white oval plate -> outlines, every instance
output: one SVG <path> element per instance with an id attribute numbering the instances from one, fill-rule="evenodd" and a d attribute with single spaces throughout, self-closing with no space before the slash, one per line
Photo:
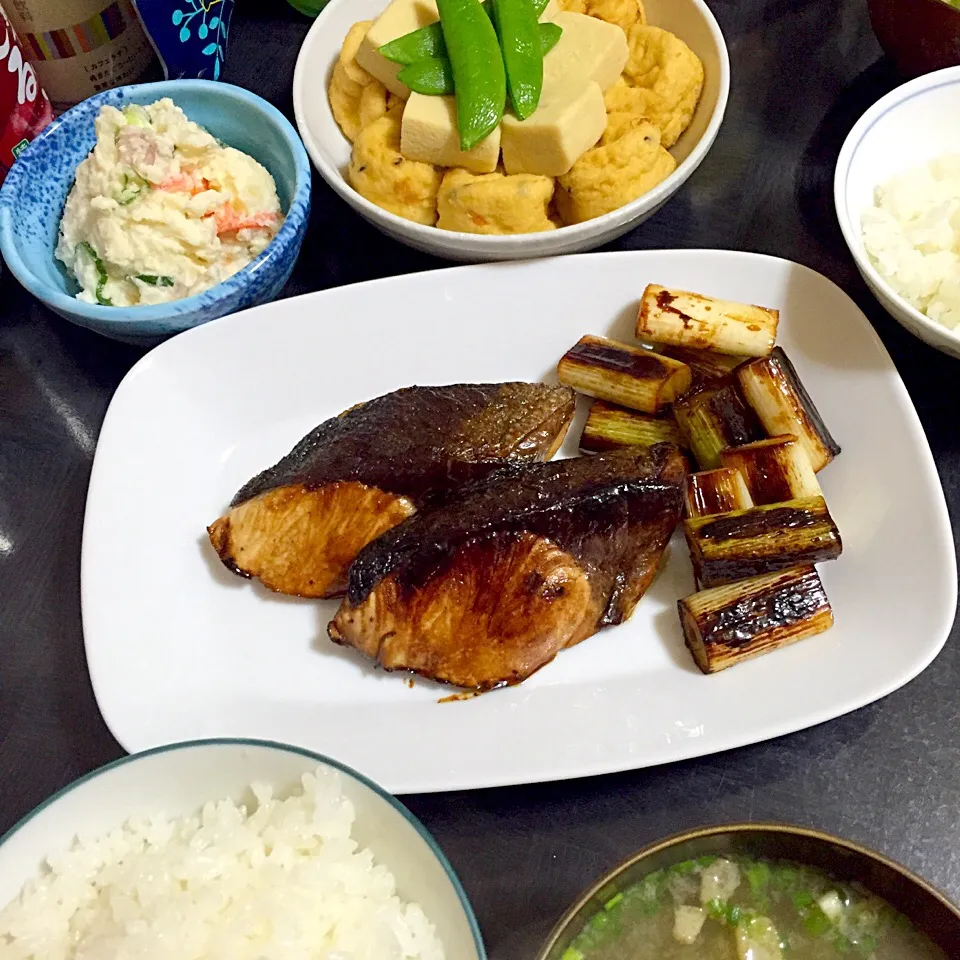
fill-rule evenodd
<path id="1" fill-rule="evenodd" d="M 266 305 L 189 331 L 158 347 L 134 367 L 117 390 L 102 429 L 88 496 L 82 556 L 82 605 L 88 662 L 99 705 L 113 734 L 131 752 L 176 740 L 216 736 L 253 737 L 288 742 L 325 753 L 362 771 L 395 793 L 471 788 L 558 779 L 641 767 L 745 745 L 825 721 L 878 699 L 909 681 L 929 664 L 945 642 L 955 614 L 957 582 L 953 537 L 937 472 L 916 413 L 892 362 L 865 317 L 839 287 L 803 266 L 756 254 L 693 250 L 621 253 L 449 269 L 349 286 Z M 638 297 L 649 281 L 782 309 L 780 337 L 844 452 L 820 477 L 845 543 L 842 558 L 821 568 L 837 621 L 830 632 L 708 678 L 699 674 L 683 644 L 674 603 L 694 587 L 682 538 L 675 538 L 666 567 L 630 621 L 568 650 L 522 685 L 461 702 L 437 703 L 450 689 L 381 672 L 324 636 L 334 604 L 279 597 L 227 572 L 212 553 L 204 530 L 251 475 L 274 462 L 314 425 L 355 403 L 409 384 L 538 379 L 551 375 L 561 354 L 586 332 L 630 338 Z"/>

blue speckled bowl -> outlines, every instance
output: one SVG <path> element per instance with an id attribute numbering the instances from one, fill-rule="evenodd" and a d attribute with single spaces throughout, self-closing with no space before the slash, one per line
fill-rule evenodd
<path id="1" fill-rule="evenodd" d="M 75 323 L 112 338 L 149 346 L 171 335 L 225 315 L 275 298 L 289 277 L 300 250 L 309 217 L 311 177 L 309 160 L 295 129 L 273 106 L 246 90 L 220 82 L 200 80 L 177 80 L 127 86 L 97 94 L 65 113 L 41 133 L 15 163 L 0 190 L 0 250 L 10 270 L 27 289 L 58 314 Z M 62 210 L 77 167 L 95 145 L 94 120 L 102 105 L 148 104 L 168 95 L 189 117 L 228 144 L 253 156 L 273 174 L 286 219 L 274 240 L 255 261 L 224 282 L 200 294 L 166 304 L 131 307 L 111 307 L 77 301 L 78 286 L 54 255 Z"/>

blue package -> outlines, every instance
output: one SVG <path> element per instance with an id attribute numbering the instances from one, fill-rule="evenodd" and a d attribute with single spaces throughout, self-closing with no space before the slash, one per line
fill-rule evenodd
<path id="1" fill-rule="evenodd" d="M 166 79 L 219 79 L 226 53 L 229 26 L 235 0 L 132 0 L 141 22 L 162 64 Z"/>

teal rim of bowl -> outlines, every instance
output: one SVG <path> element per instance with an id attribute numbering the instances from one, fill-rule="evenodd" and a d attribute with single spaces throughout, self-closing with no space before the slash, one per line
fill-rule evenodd
<path id="1" fill-rule="evenodd" d="M 486 950 L 475 913 L 457 874 L 435 839 L 418 818 L 395 797 L 369 778 L 340 761 L 301 747 L 269 740 L 250 738 L 205 738 L 162 745 L 119 758 L 83 775 L 60 789 L 32 809 L 0 837 L 0 853 L 6 842 L 35 817 L 78 787 L 112 770 L 149 756 L 207 746 L 242 746 L 263 747 L 302 756 L 333 768 L 354 779 L 386 801 L 413 827 L 442 867 L 452 885 L 467 919 L 480 960 L 487 960 Z"/>
<path id="2" fill-rule="evenodd" d="M 112 97 L 155 89 L 158 97 L 167 96 L 176 101 L 176 89 L 190 88 L 205 89 L 223 94 L 223 100 L 242 101 L 264 113 L 278 128 L 291 147 L 296 171 L 296 185 L 281 228 L 268 245 L 254 260 L 220 283 L 197 294 L 165 303 L 128 307 L 114 307 L 88 303 L 66 294 L 40 280 L 21 258 L 15 242 L 8 208 L 0 207 L 0 243 L 7 266 L 21 285 L 30 293 L 54 310 L 90 319 L 117 323 L 168 322 L 176 316 L 198 310 L 209 310 L 209 297 L 226 284 L 238 288 L 248 274 L 255 272 L 272 256 L 276 246 L 295 243 L 299 224 L 289 221 L 290 212 L 298 202 L 309 205 L 312 181 L 311 165 L 301 138 L 289 120 L 272 104 L 244 88 L 220 81 L 185 79 L 126 85 L 96 94 L 76 106 L 83 106 L 93 100 L 107 101 Z M 59 124 L 72 112 L 72 107 L 46 127 L 33 142 L 56 136 Z M 16 163 L 3 184 L 16 179 Z M 308 207 L 300 214 L 306 220 Z M 125 315 L 127 311 L 135 311 L 134 315 Z"/>

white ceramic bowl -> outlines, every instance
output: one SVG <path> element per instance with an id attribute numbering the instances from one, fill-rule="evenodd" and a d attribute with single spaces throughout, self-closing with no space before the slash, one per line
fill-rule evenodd
<path id="1" fill-rule="evenodd" d="M 899 87 L 873 105 L 854 126 L 841 149 L 835 175 L 835 204 L 841 229 L 859 270 L 874 295 L 891 316 L 917 337 L 945 353 L 960 357 L 960 336 L 927 317 L 899 295 L 879 273 L 868 257 L 863 243 L 860 224 L 863 211 L 872 205 L 875 188 L 893 176 L 919 166 L 943 153 L 960 153 L 960 67 L 953 67 L 925 75 Z"/>
<path id="2" fill-rule="evenodd" d="M 343 790 L 356 809 L 353 836 L 393 872 L 401 899 L 419 902 L 442 938 L 448 960 L 485 960 L 485 952 L 474 914 L 456 875 L 430 834 L 406 808 L 371 781 L 337 762 L 302 749 L 264 741 L 220 739 L 170 745 L 120 759 L 76 781 L 39 806 L 0 840 L 0 907 L 16 896 L 26 881 L 36 875 L 45 857 L 67 849 L 78 833 L 96 837 L 115 829 L 134 814 L 184 815 L 199 810 L 206 801 L 227 797 L 240 801 L 253 781 L 269 783 L 278 792 L 297 786 L 302 774 L 324 767 L 340 770 Z"/>
<path id="3" fill-rule="evenodd" d="M 506 236 L 487 236 L 439 230 L 405 220 L 380 208 L 353 191 L 343 176 L 349 163 L 351 147 L 334 120 L 326 93 L 330 76 L 345 34 L 354 22 L 379 16 L 388 0 L 331 0 L 309 31 L 298 56 L 293 85 L 293 100 L 297 126 L 313 163 L 327 183 L 362 216 L 390 236 L 413 247 L 451 260 L 468 261 L 514 260 L 586 251 L 618 237 L 655 213 L 676 192 L 702 162 L 714 142 L 725 113 L 730 87 L 729 55 L 720 28 L 704 0 L 645 0 L 649 22 L 679 35 L 703 61 L 706 74 L 704 92 L 691 125 L 671 151 L 680 163 L 674 173 L 646 195 L 608 214 L 584 223 L 547 232 Z"/>

